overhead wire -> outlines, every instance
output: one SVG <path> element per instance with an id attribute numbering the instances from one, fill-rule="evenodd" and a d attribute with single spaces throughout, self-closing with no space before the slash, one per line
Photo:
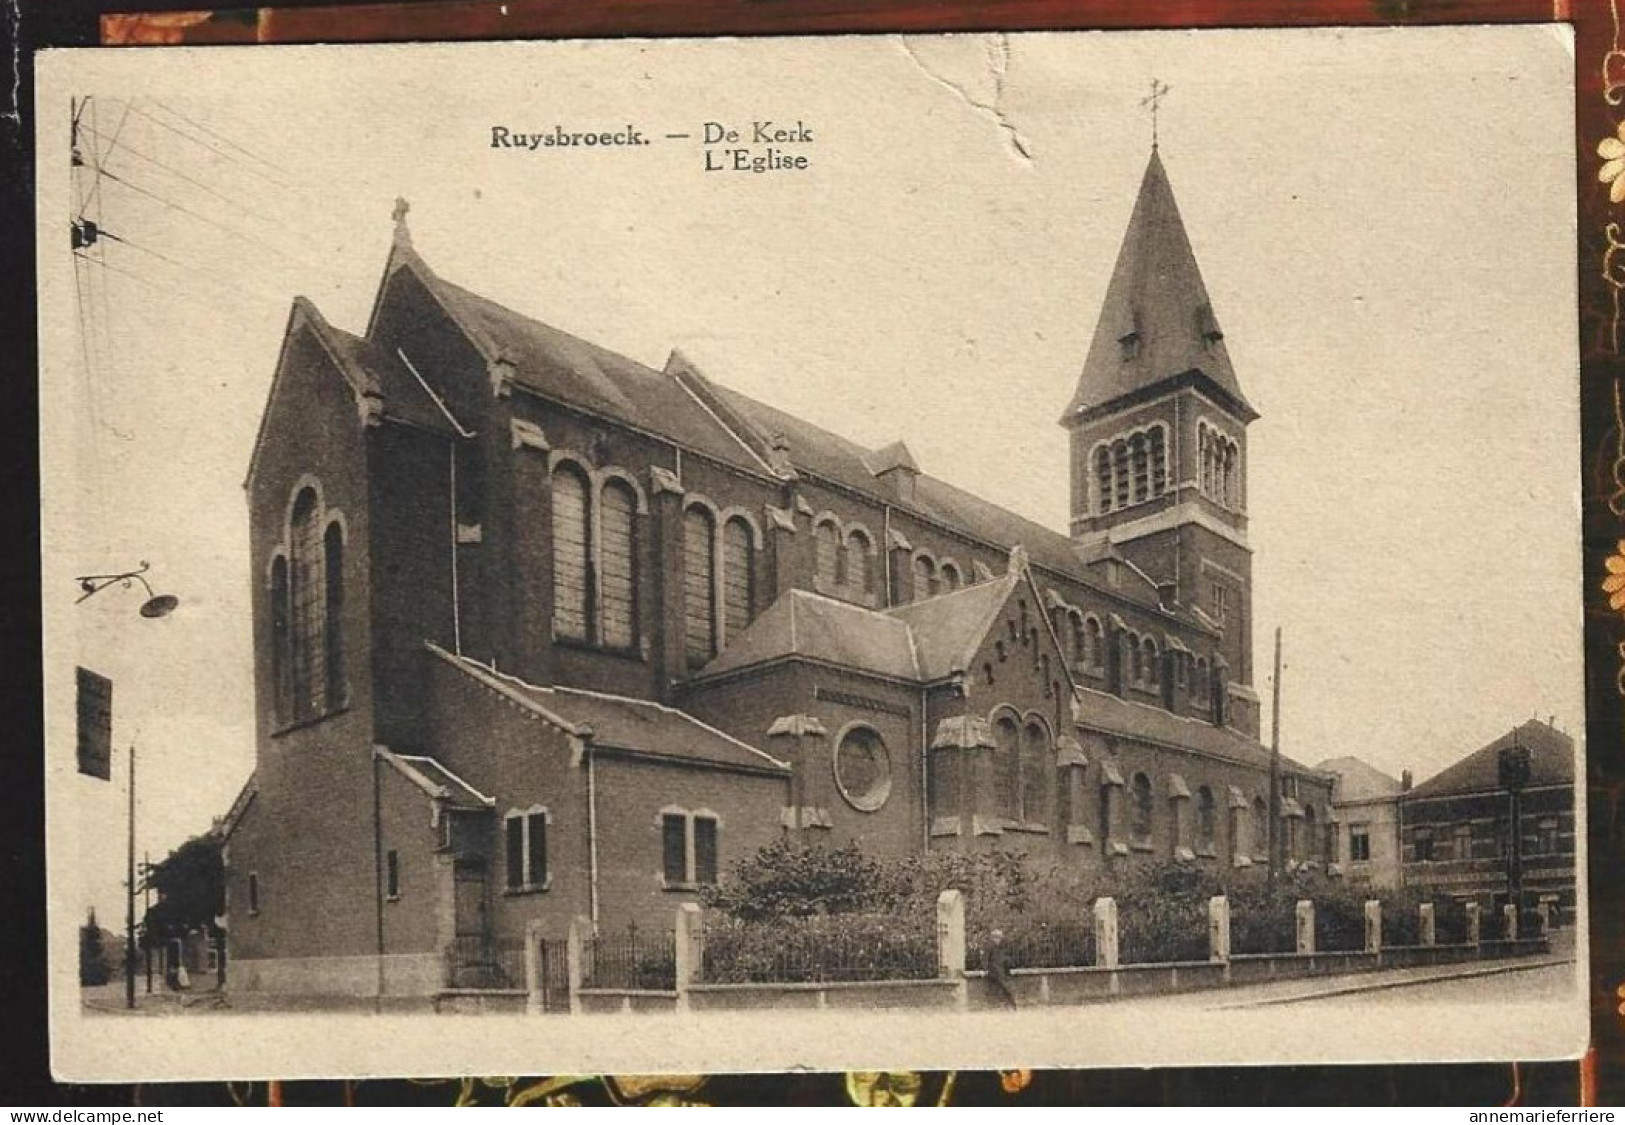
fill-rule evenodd
<path id="1" fill-rule="evenodd" d="M 199 179 L 172 167 L 166 163 L 125 142 L 122 151 L 160 169 L 164 172 L 188 183 L 253 217 L 274 225 L 278 223 L 276 219 L 255 210 L 243 202 L 216 189 Z"/>

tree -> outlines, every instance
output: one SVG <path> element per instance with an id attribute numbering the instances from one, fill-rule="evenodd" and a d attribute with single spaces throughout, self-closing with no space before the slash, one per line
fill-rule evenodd
<path id="1" fill-rule="evenodd" d="M 149 870 L 148 883 L 158 899 L 146 913 L 144 930 L 148 948 L 168 939 L 179 937 L 198 929 L 204 929 L 213 937 L 218 933 L 216 918 L 223 912 L 224 890 L 224 868 L 220 839 L 211 832 L 187 840 Z"/>
<path id="2" fill-rule="evenodd" d="M 104 944 L 103 932 L 96 918 L 95 911 L 91 907 L 87 920 L 80 928 L 80 980 L 82 985 L 104 985 L 111 979 L 111 967 L 108 961 Z"/>

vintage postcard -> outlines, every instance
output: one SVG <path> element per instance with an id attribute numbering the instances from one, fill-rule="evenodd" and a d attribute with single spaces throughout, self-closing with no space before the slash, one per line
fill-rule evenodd
<path id="1" fill-rule="evenodd" d="M 913 36 L 46 53 L 38 63 L 43 496 L 54 1067 L 72 1079 L 1399 1061 L 1574 1057 L 1586 1041 L 1581 617 L 1571 35 L 1552 26 L 1407 30 Z"/>

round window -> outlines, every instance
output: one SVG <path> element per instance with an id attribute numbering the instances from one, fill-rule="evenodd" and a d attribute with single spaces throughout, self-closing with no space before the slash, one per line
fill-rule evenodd
<path id="1" fill-rule="evenodd" d="M 888 798 L 892 782 L 890 757 L 877 732 L 867 727 L 855 727 L 845 734 L 836 750 L 835 761 L 836 782 L 844 798 L 860 811 L 873 811 L 882 807 Z"/>

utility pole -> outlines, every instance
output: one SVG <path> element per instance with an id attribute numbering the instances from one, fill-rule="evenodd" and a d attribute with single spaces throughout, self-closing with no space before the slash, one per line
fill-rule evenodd
<path id="1" fill-rule="evenodd" d="M 136 754 L 136 749 L 133 742 L 130 748 L 128 799 L 126 946 L 125 966 L 126 988 L 126 1006 L 130 1009 L 136 1008 L 136 948 L 135 915 L 136 883 L 135 840 Z"/>
<path id="2" fill-rule="evenodd" d="M 1274 660 L 1274 674 L 1272 690 L 1272 733 L 1270 767 L 1268 819 L 1268 882 L 1271 887 L 1275 885 L 1281 864 L 1281 768 L 1280 745 L 1282 653 L 1282 629 L 1278 626 L 1275 631 Z"/>
<path id="3" fill-rule="evenodd" d="M 143 914 L 143 937 L 142 948 L 145 972 L 145 992 L 151 995 L 153 988 L 152 936 L 150 929 L 151 895 L 151 880 L 152 868 L 149 855 L 144 852 L 142 868 Z"/>

